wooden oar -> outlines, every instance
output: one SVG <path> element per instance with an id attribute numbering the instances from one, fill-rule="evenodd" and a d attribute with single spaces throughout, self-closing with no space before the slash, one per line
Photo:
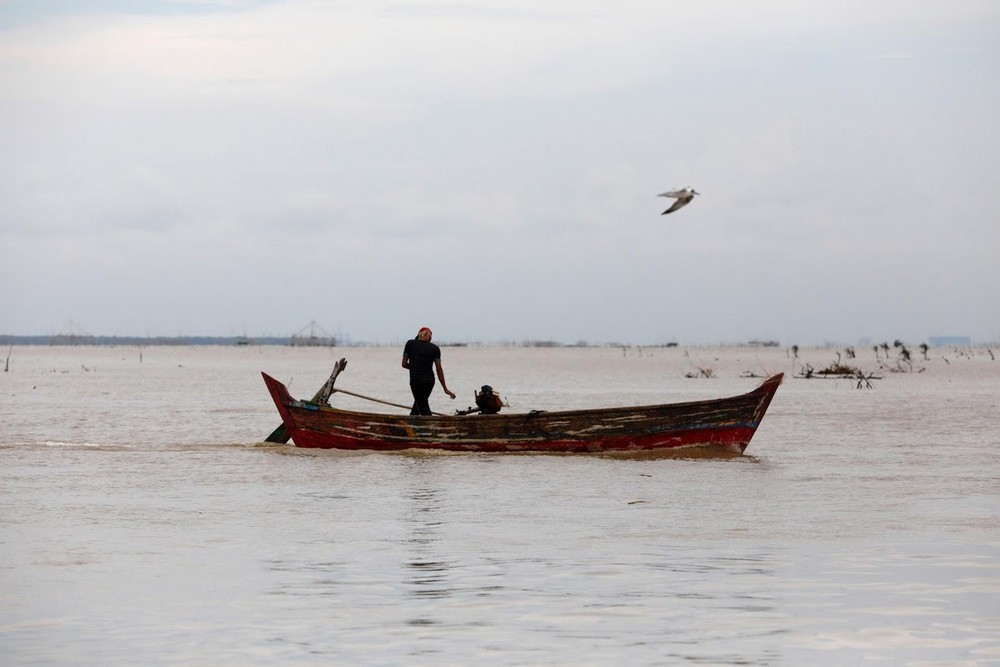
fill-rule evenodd
<path id="1" fill-rule="evenodd" d="M 329 397 L 334 390 L 334 384 L 338 376 L 346 367 L 347 363 L 344 357 L 336 363 L 330 376 L 310 402 L 319 405 L 327 405 Z M 283 422 L 268 436 L 265 442 L 284 444 L 290 440 L 290 434 Z"/>

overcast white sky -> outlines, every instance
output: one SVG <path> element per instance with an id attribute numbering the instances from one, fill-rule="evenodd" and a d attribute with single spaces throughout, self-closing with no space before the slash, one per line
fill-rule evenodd
<path id="1" fill-rule="evenodd" d="M 88 333 L 114 335 L 288 335 L 315 320 L 327 330 L 356 340 L 395 343 L 430 325 L 437 341 L 737 342 L 770 337 L 788 345 L 968 334 L 978 341 L 1000 340 L 1000 3 L 988 0 L 601 2 L 593 0 L 340 1 L 0 0 L 0 334 L 52 334 L 73 322 Z M 655 194 L 685 185 L 703 193 L 682 211 L 661 218 L 670 201 Z"/>

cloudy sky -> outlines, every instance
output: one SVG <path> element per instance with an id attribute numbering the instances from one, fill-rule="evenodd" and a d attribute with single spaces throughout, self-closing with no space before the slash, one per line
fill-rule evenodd
<path id="1" fill-rule="evenodd" d="M 314 320 L 329 331 L 359 341 L 397 343 L 429 324 L 440 341 L 736 342 L 769 337 L 788 345 L 966 334 L 981 342 L 1000 340 L 1000 4 L 991 0 L 735 1 L 460 0 L 456 1 L 0 0 L 0 334 L 52 334 L 73 324 L 88 333 L 114 335 L 289 335 Z M 656 193 L 693 185 L 702 195 L 678 213 L 660 217 L 670 202 Z"/>

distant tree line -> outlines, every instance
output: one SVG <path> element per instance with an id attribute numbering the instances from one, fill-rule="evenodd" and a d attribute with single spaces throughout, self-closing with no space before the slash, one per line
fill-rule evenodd
<path id="1" fill-rule="evenodd" d="M 0 335 L 0 345 L 37 345 L 124 346 L 232 346 L 255 345 L 290 345 L 290 337 L 254 337 L 250 338 L 242 336 L 217 337 L 209 336 L 190 336 L 160 337 L 69 335 L 37 336 Z"/>

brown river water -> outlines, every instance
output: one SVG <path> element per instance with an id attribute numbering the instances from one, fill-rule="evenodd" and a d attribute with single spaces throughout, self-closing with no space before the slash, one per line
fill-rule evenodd
<path id="1" fill-rule="evenodd" d="M 397 403 L 411 402 L 399 348 L 14 347 L 0 390 L 0 665 L 657 665 L 694 664 L 808 665 L 998 665 L 1000 660 L 1000 367 L 986 349 L 933 349 L 905 372 L 868 349 L 849 362 L 882 377 L 860 390 L 855 381 L 796 378 L 804 362 L 819 370 L 836 360 L 838 349 L 804 349 L 795 360 L 782 348 L 443 348 L 446 375 L 457 402 L 435 389 L 430 405 L 441 412 L 471 406 L 474 388 L 490 383 L 508 400 L 510 411 L 566 409 L 693 400 L 743 393 L 774 372 L 787 375 L 745 456 L 724 458 L 610 458 L 587 456 L 318 452 L 261 443 L 279 421 L 258 372 L 281 378 L 298 398 L 310 398 L 342 355 L 349 363 L 337 386 Z M 393 408 L 335 394 L 335 406 L 397 413 Z M 715 378 L 689 378 L 709 368 Z"/>

